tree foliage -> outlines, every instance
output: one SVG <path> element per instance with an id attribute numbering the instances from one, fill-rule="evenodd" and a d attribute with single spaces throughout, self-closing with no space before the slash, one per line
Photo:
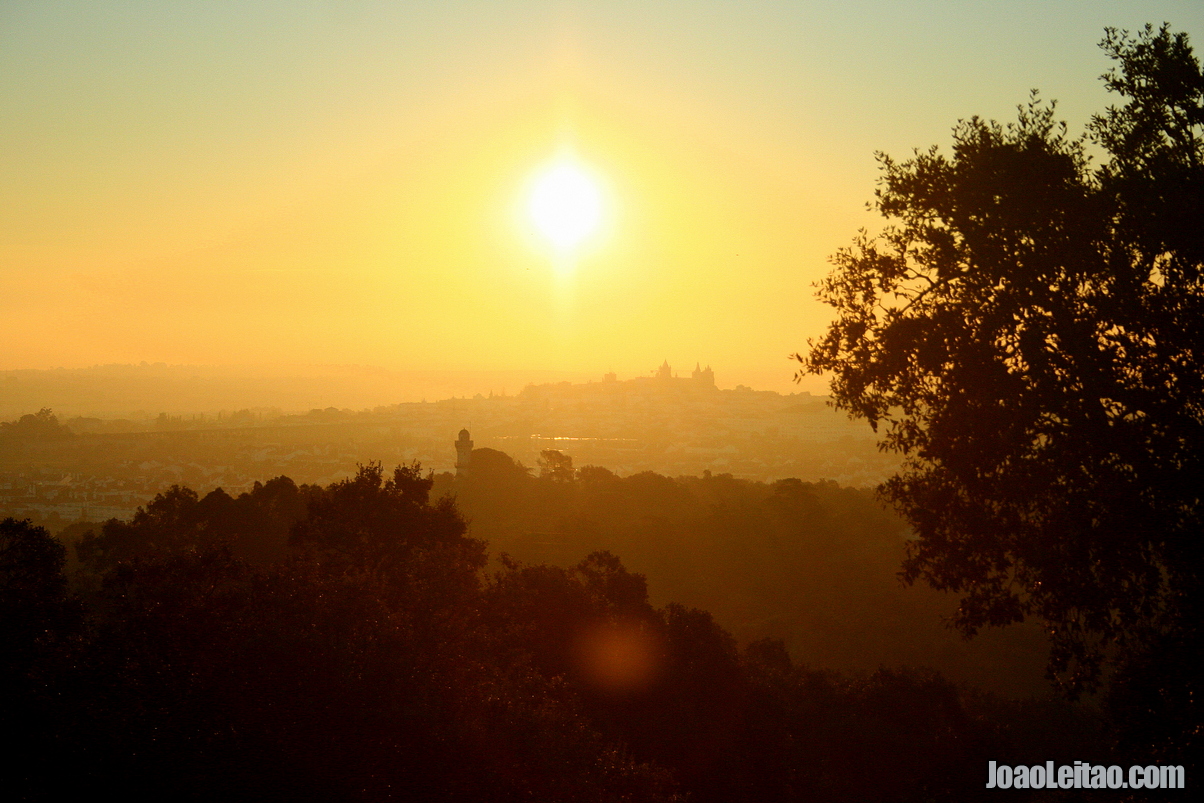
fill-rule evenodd
<path id="1" fill-rule="evenodd" d="M 396 467 L 391 478 L 385 478 L 379 462 L 360 467 L 355 477 L 312 492 L 306 517 L 293 526 L 291 540 L 294 545 L 316 550 L 325 563 L 342 568 L 373 571 L 403 571 L 431 553 L 446 553 L 447 563 L 466 576 L 474 573 L 485 564 L 485 546 L 483 542 L 465 537 L 467 527 L 451 499 L 443 498 L 432 504 L 428 496 L 434 480 L 423 476 L 418 463 Z"/>
<path id="2" fill-rule="evenodd" d="M 67 601 L 67 586 L 62 571 L 65 561 L 65 549 L 41 527 L 34 526 L 28 521 L 5 518 L 0 524 L 0 640 L 10 660 L 32 651 L 62 624 L 70 607 Z"/>
<path id="3" fill-rule="evenodd" d="M 865 676 L 795 667 L 782 643 L 763 641 L 746 650 L 706 611 L 671 603 L 659 609 L 650 602 L 647 581 L 609 552 L 595 551 L 570 569 L 502 559 L 498 571 L 482 573 L 483 547 L 448 500 L 430 502 L 431 479 L 414 464 L 387 474 L 373 463 L 323 489 L 277 478 L 235 498 L 175 488 L 150 502 L 134 520 L 80 543 L 85 581 L 67 585 L 61 545 L 29 522 L 0 521 L 0 680 L 0 713 L 9 730 L 21 736 L 4 766 L 17 799 L 73 799 L 99 788 L 121 788 L 135 799 L 545 801 L 749 803 L 770 800 L 962 800 L 982 783 L 977 770 L 988 758 L 1014 763 L 1027 758 L 1035 730 L 1048 736 L 1041 756 L 1071 761 L 1086 744 L 1061 718 L 1032 725 L 963 693 L 931 671 L 881 671 Z M 637 511 L 681 507 L 698 492 L 746 518 L 756 510 L 740 498 L 760 497 L 785 520 L 802 510 L 838 520 L 870 503 L 864 498 L 845 509 L 793 504 L 836 489 L 784 482 L 770 488 L 716 476 L 683 484 L 650 474 L 621 479 L 598 468 L 566 482 L 537 480 L 505 458 L 499 484 L 523 475 L 541 499 L 596 494 L 599 508 Z"/>
<path id="4" fill-rule="evenodd" d="M 41 441 L 58 440 L 72 436 L 71 430 L 60 423 L 50 408 L 41 408 L 37 414 L 27 414 L 12 422 L 0 422 L 0 439 L 10 439 L 20 441 Z"/>
<path id="5" fill-rule="evenodd" d="M 139 508 L 130 522 L 112 519 L 82 535 L 76 549 L 81 563 L 93 572 L 101 573 L 124 561 L 138 557 L 178 555 L 223 545 L 231 548 L 237 556 L 260 564 L 284 556 L 292 526 L 304 518 L 310 498 L 322 496 L 322 489 L 305 485 L 298 487 L 289 477 L 279 476 L 264 483 L 256 482 L 251 491 L 233 498 L 219 487 L 201 499 L 190 487 L 173 486 Z"/>
<path id="6" fill-rule="evenodd" d="M 1121 103 L 1094 117 L 1087 134 L 1075 139 L 1036 93 L 1007 125 L 972 118 L 955 126 L 951 155 L 933 147 L 901 162 L 879 154 L 882 173 L 874 204 L 888 222 L 880 236 L 865 233 L 833 258 L 835 269 L 819 286 L 819 297 L 836 310 L 835 321 L 801 360 L 804 372 L 830 372 L 837 405 L 883 429 L 882 446 L 904 454 L 904 469 L 883 486 L 884 495 L 909 518 L 917 533 L 903 575 L 963 595 L 955 623 L 966 633 L 1036 615 L 1046 621 L 1052 640 L 1051 669 L 1076 688 L 1096 680 L 1109 645 L 1133 651 L 1199 616 L 1202 555 L 1199 478 L 1204 447 L 1204 224 L 1204 76 L 1184 34 L 1148 27 L 1134 35 L 1109 29 L 1101 46 L 1116 65 L 1103 79 Z M 1106 155 L 1097 167 L 1089 156 L 1095 147 Z"/>
<path id="7" fill-rule="evenodd" d="M 568 482 L 573 480 L 575 476 L 571 457 L 557 450 L 546 449 L 541 451 L 538 463 L 540 470 L 540 477 L 549 479 L 556 482 Z"/>

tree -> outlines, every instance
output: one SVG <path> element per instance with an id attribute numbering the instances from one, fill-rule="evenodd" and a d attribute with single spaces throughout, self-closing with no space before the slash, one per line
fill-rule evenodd
<path id="1" fill-rule="evenodd" d="M 1036 92 L 1012 124 L 970 119 L 954 127 L 952 156 L 933 147 L 901 162 L 879 153 L 882 172 L 874 206 L 889 222 L 877 238 L 865 232 L 832 259 L 836 269 L 819 285 L 819 297 L 837 311 L 834 322 L 801 360 L 804 373 L 831 372 L 835 404 L 883 429 L 881 446 L 903 454 L 903 468 L 880 489 L 916 529 L 902 575 L 963 596 L 954 624 L 967 634 L 1034 615 L 1044 620 L 1051 638 L 1050 671 L 1074 691 L 1099 681 L 1105 655 L 1149 657 L 1151 646 L 1198 633 L 1204 565 L 1199 477 L 1204 475 L 1204 358 L 1204 76 L 1184 34 L 1163 27 L 1131 34 L 1108 29 L 1101 46 L 1117 66 L 1102 77 L 1123 102 L 1092 119 L 1087 135 L 1073 139 Z M 1193 669 L 1182 694 L 1194 701 L 1203 689 Z M 1107 155 L 1097 168 L 1088 154 L 1094 145 Z M 1198 654 L 1198 637 L 1191 635 L 1182 654 Z"/>
<path id="2" fill-rule="evenodd" d="M 540 452 L 538 463 L 540 470 L 540 477 L 549 479 L 554 482 L 572 482 L 575 477 L 571 456 L 564 454 L 558 450 L 546 449 Z"/>
<path id="3" fill-rule="evenodd" d="M 72 433 L 69 428 L 60 424 L 50 408 L 41 408 L 37 414 L 26 414 L 14 422 L 0 422 L 0 437 L 6 437 L 18 440 L 57 440 L 70 437 Z"/>
<path id="4" fill-rule="evenodd" d="M 450 596 L 453 587 L 459 591 L 476 586 L 478 570 L 486 563 L 484 542 L 466 536 L 467 526 L 450 498 L 445 497 L 431 504 L 428 496 L 434 479 L 422 475 L 419 463 L 396 467 L 391 478 L 386 478 L 379 462 L 360 466 L 356 477 L 339 481 L 312 495 L 306 517 L 294 524 L 290 540 L 295 547 L 315 553 L 328 568 L 338 571 L 367 571 L 399 582 L 404 577 L 431 592 L 440 583 L 450 586 L 441 590 Z"/>
<path id="5" fill-rule="evenodd" d="M 0 663 L 0 675 L 9 674 L 14 664 L 24 659 L 66 623 L 72 606 L 68 599 L 66 578 L 63 573 L 66 549 L 43 528 L 32 525 L 30 521 L 5 518 L 0 524 L 0 643 L 4 644 L 4 658 Z"/>
<path id="6" fill-rule="evenodd" d="M 81 609 L 69 595 L 63 570 L 66 550 L 43 528 L 7 517 L 0 522 L 0 694 L 0 719 L 8 733 L 20 736 L 4 749 L 4 769 L 16 768 L 36 774 L 54 763 L 47 760 L 50 734 L 59 710 L 54 678 L 68 665 L 72 638 L 80 632 Z M 15 773 L 5 772 L 6 785 L 18 789 Z"/>
<path id="7" fill-rule="evenodd" d="M 201 498 L 189 487 L 173 486 L 139 509 L 130 522 L 112 519 L 82 535 L 75 548 L 81 563 L 94 573 L 101 574 L 121 562 L 141 557 L 179 555 L 224 544 L 230 546 L 237 557 L 264 564 L 285 556 L 291 527 L 305 517 L 309 498 L 322 498 L 322 488 L 304 486 L 298 488 L 289 477 L 279 476 L 265 483 L 256 482 L 251 491 L 233 498 L 219 487 Z"/>

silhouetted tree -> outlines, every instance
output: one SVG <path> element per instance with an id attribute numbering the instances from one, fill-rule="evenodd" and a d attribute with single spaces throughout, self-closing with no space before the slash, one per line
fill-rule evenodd
<path id="1" fill-rule="evenodd" d="M 291 479 L 281 476 L 264 483 L 256 482 L 251 491 L 232 499 L 221 487 L 201 498 L 189 487 L 173 486 L 138 509 L 130 522 L 112 519 L 82 535 L 76 547 L 80 562 L 92 572 L 101 574 L 120 562 L 139 557 L 177 555 L 220 545 L 230 546 L 235 556 L 259 563 L 280 559 L 285 555 L 291 527 L 305 516 L 309 499 L 320 494 L 320 489 L 295 485 Z"/>
<path id="2" fill-rule="evenodd" d="M 219 491 L 202 498 L 182 487 L 156 498 L 133 522 L 99 536 L 101 561 L 88 557 L 104 578 L 88 596 L 90 621 L 62 659 L 48 660 L 43 649 L 24 662 L 21 678 L 43 678 L 47 703 L 21 710 L 17 723 L 36 723 L 46 734 L 28 741 L 26 753 L 45 759 L 27 763 L 11 775 L 43 799 L 78 796 L 90 788 L 120 788 L 136 799 L 551 801 L 674 801 L 676 784 L 664 769 L 630 759 L 617 736 L 598 730 L 572 688 L 554 671 L 542 672 L 512 636 L 528 625 L 520 612 L 485 617 L 479 571 L 484 563 L 484 543 L 465 537 L 465 525 L 450 500 L 429 501 L 431 482 L 416 465 L 398 467 L 389 477 L 374 463 L 350 479 L 305 491 L 306 509 L 292 528 L 292 554 L 256 565 L 238 558 L 223 533 L 249 532 L 274 499 L 291 511 L 296 487 L 277 480 L 234 499 Z M 33 577 L 47 588 L 41 597 L 63 601 L 62 551 L 44 531 L 23 525 L 0 567 L 22 592 L 14 621 L 44 641 L 47 618 L 27 611 Z M 646 601 L 642 580 L 628 576 L 616 560 L 594 557 L 586 580 L 572 583 L 587 609 L 627 609 Z M 71 762 L 71 773 L 47 772 L 55 760 Z"/>
<path id="3" fill-rule="evenodd" d="M 3 678 L 0 683 L 6 696 L 12 692 L 13 679 L 26 671 L 40 651 L 57 638 L 72 620 L 74 605 L 68 598 L 66 578 L 62 571 L 65 564 L 65 549 L 43 528 L 34 526 L 29 522 L 7 518 L 0 522 L 0 642 L 3 646 Z"/>
<path id="4" fill-rule="evenodd" d="M 378 462 L 359 467 L 356 477 L 335 483 L 324 489 L 314 492 L 309 501 L 306 516 L 294 525 L 291 537 L 293 545 L 316 550 L 322 560 L 337 567 L 383 571 L 402 567 L 419 553 L 434 550 L 454 550 L 460 553 L 466 572 L 474 572 L 484 565 L 484 543 L 465 537 L 466 526 L 450 498 L 444 498 L 430 504 L 429 494 L 433 479 L 422 476 L 419 464 L 398 467 L 387 480 Z"/>
<path id="5" fill-rule="evenodd" d="M 8 517 L 0 522 L 0 720 L 10 737 L 0 760 L 8 793 L 21 792 L 17 779 L 37 776 L 54 767 L 53 738 L 60 725 L 55 716 L 61 692 L 56 681 L 71 649 L 71 640 L 78 632 L 82 612 L 77 601 L 69 597 L 64 573 L 65 549 L 43 529 Z"/>
<path id="6" fill-rule="evenodd" d="M 680 605 L 653 608 L 645 579 L 608 552 L 594 552 L 571 568 L 502 561 L 502 570 L 482 578 L 483 544 L 470 538 L 450 501 L 429 502 L 430 481 L 415 464 L 387 474 L 371 463 L 351 479 L 303 492 L 281 477 L 236 498 L 177 489 L 147 506 L 97 583 L 85 590 L 86 620 L 62 577 L 62 550 L 42 529 L 9 520 L 0 525 L 0 624 L 6 635 L 0 701 L 7 725 L 21 734 L 8 787 L 29 799 L 74 799 L 98 788 L 120 788 L 136 799 L 546 801 L 680 801 L 758 803 L 768 800 L 961 800 L 979 784 L 984 757 L 1032 757 L 1003 747 L 1030 743 L 1033 731 L 1059 736 L 1064 712 L 965 705 L 965 696 L 933 671 L 895 670 L 860 676 L 794 667 L 782 643 L 762 642 L 739 654 L 733 638 L 706 612 Z M 594 471 L 611 503 L 633 515 L 707 501 L 753 515 L 757 527 L 800 509 L 839 519 L 869 502 L 851 491 L 847 511 L 831 505 L 835 485 L 745 483 L 722 477 L 706 489 L 648 474 L 623 480 Z M 275 498 L 289 510 L 299 496 L 308 504 L 293 527 L 292 552 L 269 562 L 242 560 L 221 533 L 250 533 Z M 1045 737 L 1042 755 L 1067 756 L 1062 739 Z M 528 478 L 536 493 L 573 489 Z"/>
<path id="7" fill-rule="evenodd" d="M 884 494 L 909 518 L 918 534 L 905 565 L 905 575 L 963 595 L 955 623 L 966 633 L 1035 615 L 1047 622 L 1052 641 L 1051 670 L 1063 673 L 1072 690 L 1097 679 L 1106 650 L 1137 657 L 1186 635 L 1197 640 L 1204 552 L 1198 477 L 1204 475 L 1204 361 L 1204 86 L 1204 77 L 1184 34 L 1148 27 L 1134 36 L 1109 30 L 1101 46 L 1118 65 L 1103 78 L 1123 104 L 1093 118 L 1088 139 L 1070 139 L 1051 106 L 1034 99 L 1006 126 L 973 118 L 956 126 L 951 157 L 933 148 L 900 163 L 884 155 L 875 207 L 891 222 L 877 239 L 864 234 L 833 258 L 837 269 L 820 285 L 819 297 L 837 310 L 836 320 L 802 360 L 805 372 L 831 372 L 836 405 L 885 428 L 882 444 L 905 455 L 904 470 L 884 485 Z M 1154 682 L 1191 709 L 1177 715 L 1199 726 L 1200 673 L 1183 668 Z M 1092 170 L 1087 141 L 1103 146 L 1107 161 Z M 1195 647 L 1162 653 L 1168 657 L 1196 655 Z"/>
<path id="8" fill-rule="evenodd" d="M 557 450 L 547 449 L 541 451 L 538 463 L 540 470 L 540 477 L 549 479 L 558 482 L 570 482 L 574 480 L 575 474 L 572 464 L 572 458 Z"/>
<path id="9" fill-rule="evenodd" d="M 50 408 L 42 408 L 38 413 L 23 415 L 15 422 L 0 422 L 0 438 L 9 438 L 15 440 L 56 440 L 71 436 L 73 432 L 69 428 L 61 424 Z"/>

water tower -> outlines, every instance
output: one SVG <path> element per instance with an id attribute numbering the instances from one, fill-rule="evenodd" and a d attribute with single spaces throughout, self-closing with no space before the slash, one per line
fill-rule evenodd
<path id="1" fill-rule="evenodd" d="M 473 442 L 467 429 L 462 429 L 459 433 L 458 439 L 454 443 L 457 454 L 457 461 L 455 465 L 457 477 L 465 476 L 470 462 L 473 448 Z"/>

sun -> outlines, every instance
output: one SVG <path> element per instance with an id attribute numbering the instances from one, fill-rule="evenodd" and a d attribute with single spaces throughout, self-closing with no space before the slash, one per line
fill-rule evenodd
<path id="1" fill-rule="evenodd" d="M 602 216 L 602 196 L 596 182 L 582 166 L 570 159 L 560 159 L 541 172 L 533 182 L 528 205 L 528 212 L 537 229 L 559 250 L 566 252 L 573 249 L 598 229 Z"/>

